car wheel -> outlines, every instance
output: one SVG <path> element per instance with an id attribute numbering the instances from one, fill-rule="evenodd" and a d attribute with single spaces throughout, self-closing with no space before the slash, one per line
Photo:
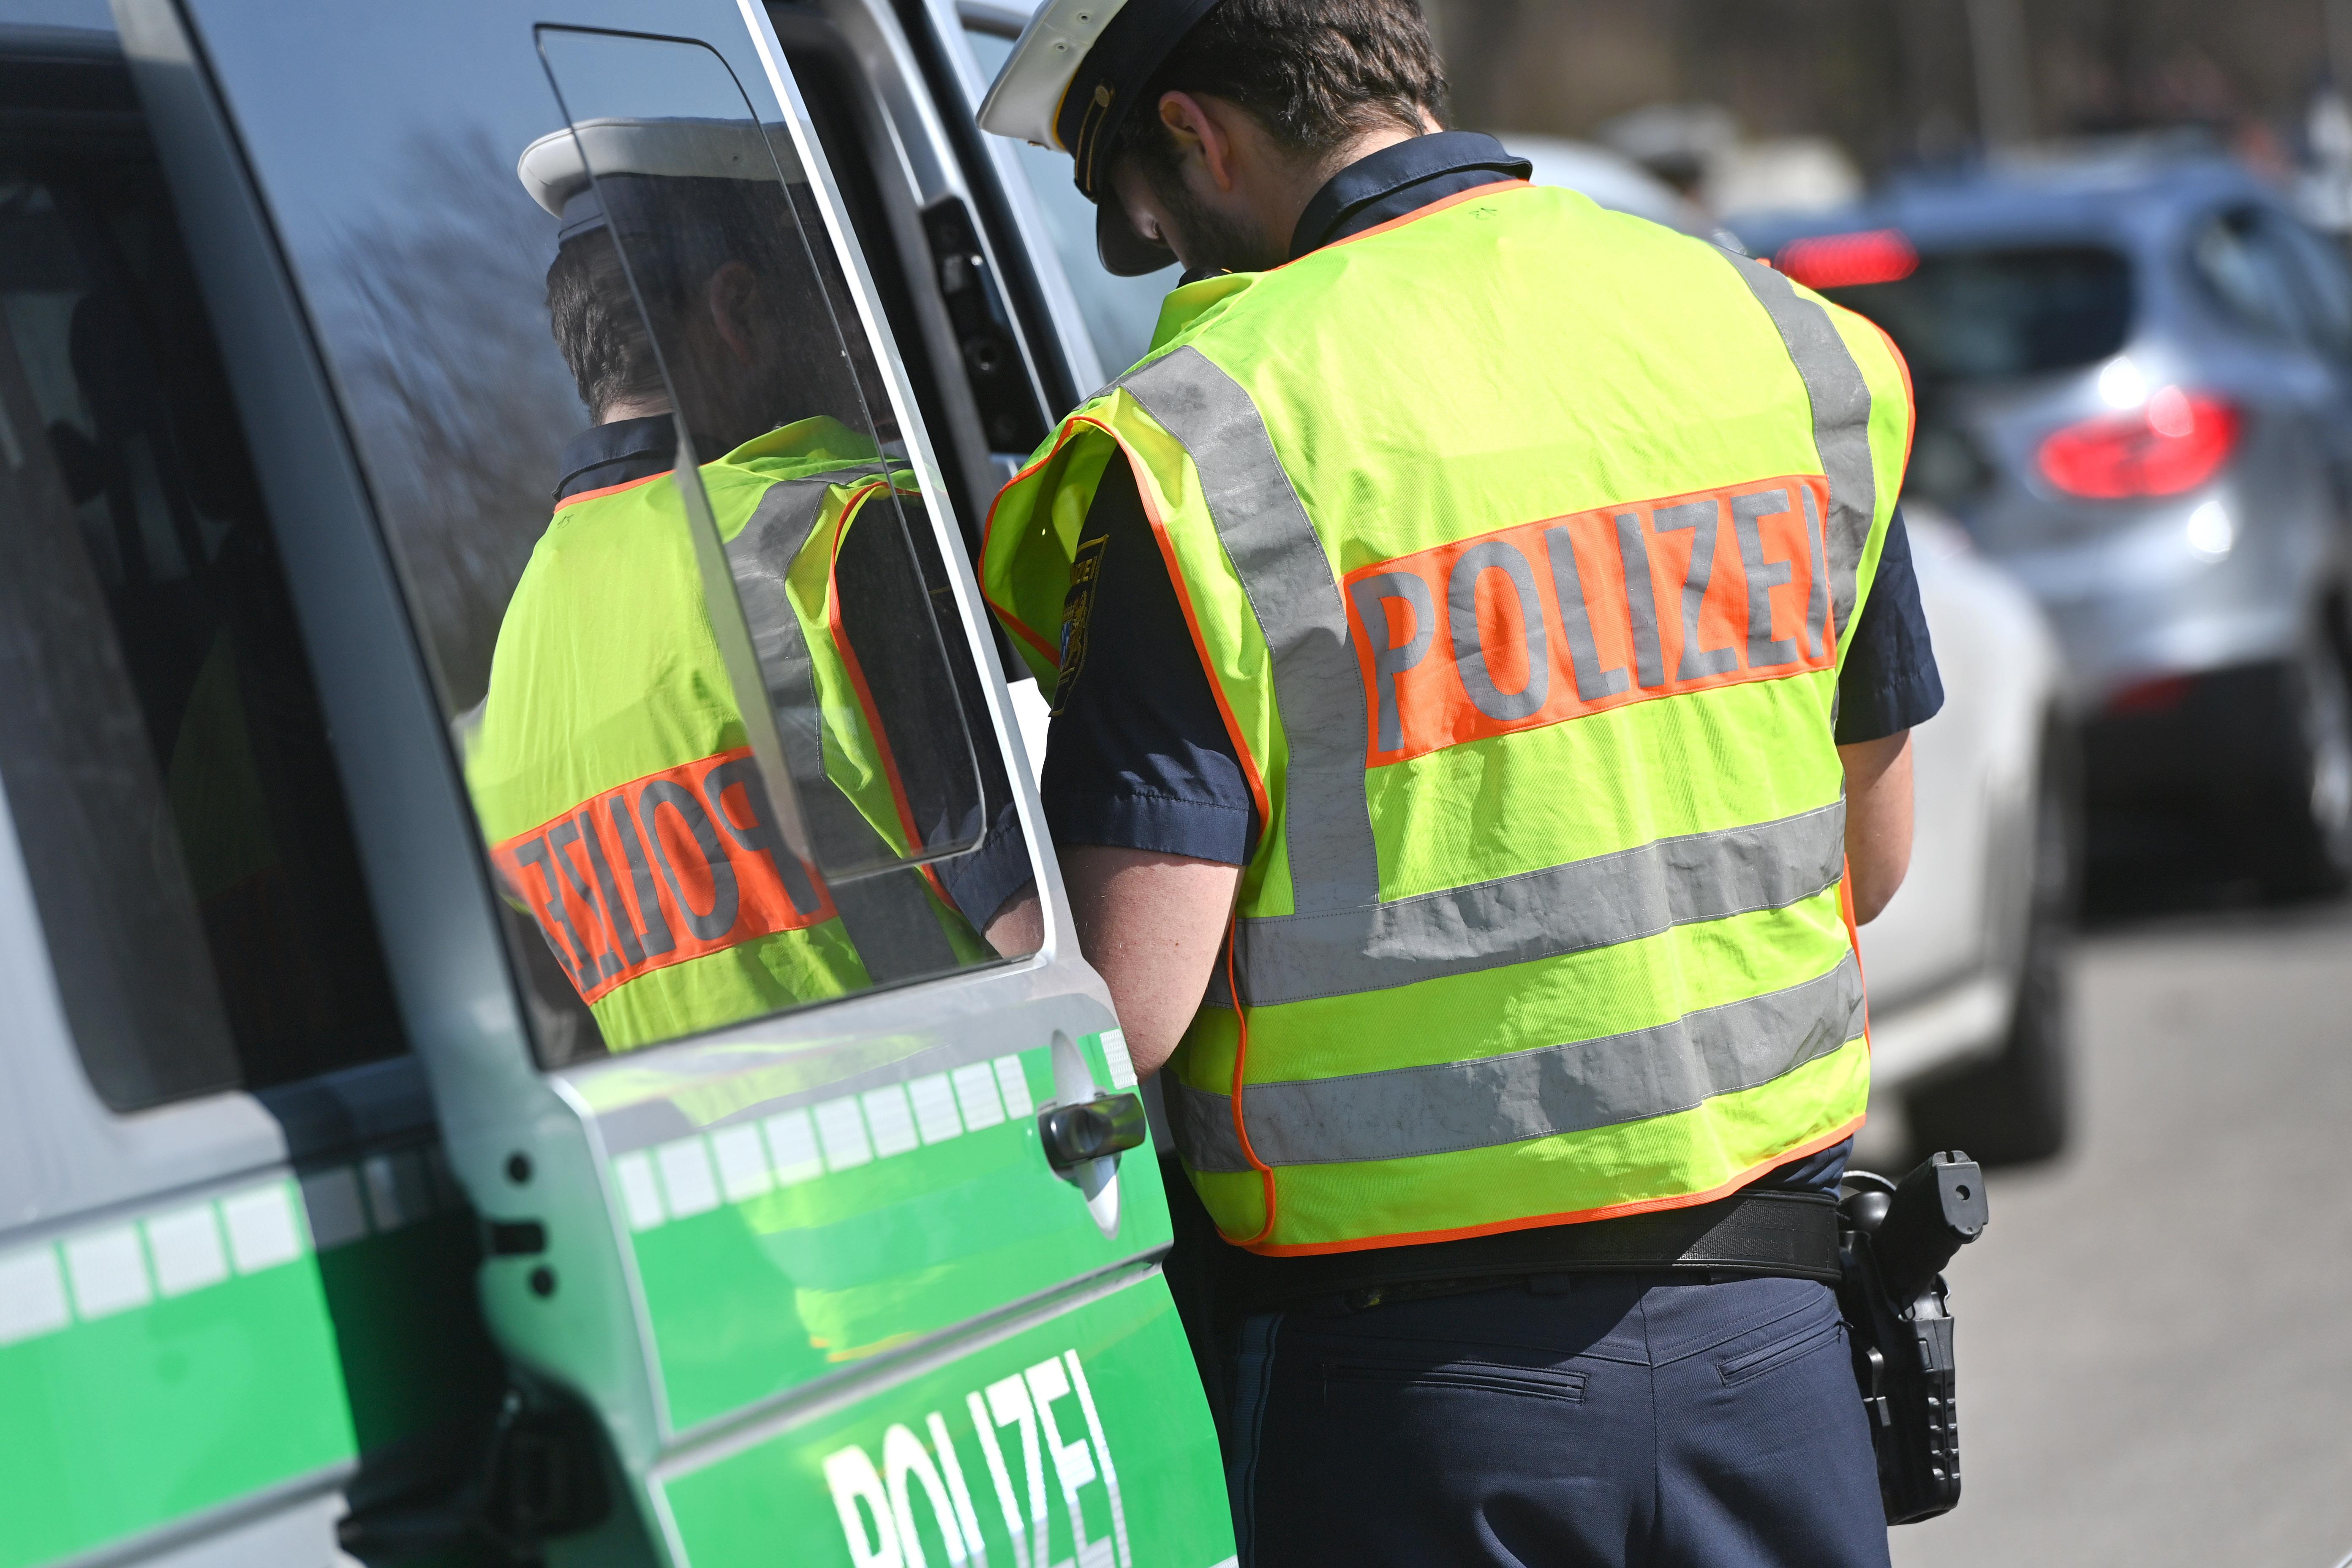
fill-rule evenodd
<path id="1" fill-rule="evenodd" d="M 2347 688 L 2345 662 L 2330 638 L 2315 635 L 2305 656 L 2279 668 L 2275 688 L 2276 722 L 2283 745 L 2278 763 L 2253 800 L 2245 803 L 2243 820 L 2254 836 L 2255 874 L 2266 894 L 2278 900 L 2336 894 L 2352 883 L 2352 688 Z"/>
<path id="2" fill-rule="evenodd" d="M 2009 1024 L 1997 1056 L 1906 1094 L 1905 1107 L 1914 1148 L 1963 1150 L 1986 1166 L 2017 1164 L 2052 1158 L 2063 1149 L 2071 1129 L 2073 1107 L 2069 955 L 2075 924 L 2082 842 L 2079 779 L 2069 735 L 2054 723 L 2044 739 L 2034 803 L 2034 854 L 2021 967 Z"/>

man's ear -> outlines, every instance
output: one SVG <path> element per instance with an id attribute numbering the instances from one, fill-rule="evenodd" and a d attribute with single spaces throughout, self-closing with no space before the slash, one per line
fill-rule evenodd
<path id="1" fill-rule="evenodd" d="M 706 287 L 706 303 L 714 331 L 730 354 L 741 363 L 750 366 L 757 357 L 754 318 L 761 287 L 757 276 L 741 261 L 730 261 L 714 272 Z"/>
<path id="2" fill-rule="evenodd" d="M 1196 153 L 1211 183 L 1221 192 L 1231 192 L 1234 180 L 1234 140 L 1225 121 L 1207 104 L 1189 93 L 1172 90 L 1162 95 L 1159 104 L 1160 118 L 1177 142 L 1180 157 Z"/>

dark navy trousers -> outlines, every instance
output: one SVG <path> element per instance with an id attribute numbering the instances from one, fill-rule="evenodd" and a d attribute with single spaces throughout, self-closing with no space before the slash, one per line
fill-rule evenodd
<path id="1" fill-rule="evenodd" d="M 1836 1300 L 1823 1285 L 1788 1279 L 1679 1282 L 1671 1275 L 1590 1275 L 1328 1315 L 1300 1310 L 1245 1321 L 1233 1365 L 1230 1473 L 1243 1568 L 1444 1568 L 1471 1564 L 1565 1568 L 1886 1568 L 1890 1559 L 1870 1443 Z"/>

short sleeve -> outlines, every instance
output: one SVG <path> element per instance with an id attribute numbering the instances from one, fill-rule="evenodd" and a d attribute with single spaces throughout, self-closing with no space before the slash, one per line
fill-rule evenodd
<path id="1" fill-rule="evenodd" d="M 1047 822 L 1055 842 L 1149 850 L 1235 865 L 1246 864 L 1259 826 L 1254 799 L 1127 465 L 1114 462 L 1104 476 L 1082 531 L 1062 632 L 1062 668 L 1055 689 L 1041 791 Z"/>
<path id="2" fill-rule="evenodd" d="M 1856 744 L 1892 736 L 1931 719 L 1943 706 L 1944 693 L 1923 609 L 1907 531 L 1898 506 L 1889 525 L 1877 572 L 1847 648 L 1839 679 L 1835 742 L 1841 745 Z"/>

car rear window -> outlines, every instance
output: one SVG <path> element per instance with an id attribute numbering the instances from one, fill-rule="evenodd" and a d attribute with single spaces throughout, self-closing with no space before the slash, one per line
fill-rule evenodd
<path id="1" fill-rule="evenodd" d="M 1955 382 L 2010 378 L 2061 370 L 2104 359 L 2124 346 L 2133 314 L 2133 283 L 2128 261 L 2118 252 L 2100 247 L 2078 246 L 1924 253 L 1905 277 L 1822 290 L 1827 296 L 1876 321 L 1895 341 L 1917 380 Z"/>

